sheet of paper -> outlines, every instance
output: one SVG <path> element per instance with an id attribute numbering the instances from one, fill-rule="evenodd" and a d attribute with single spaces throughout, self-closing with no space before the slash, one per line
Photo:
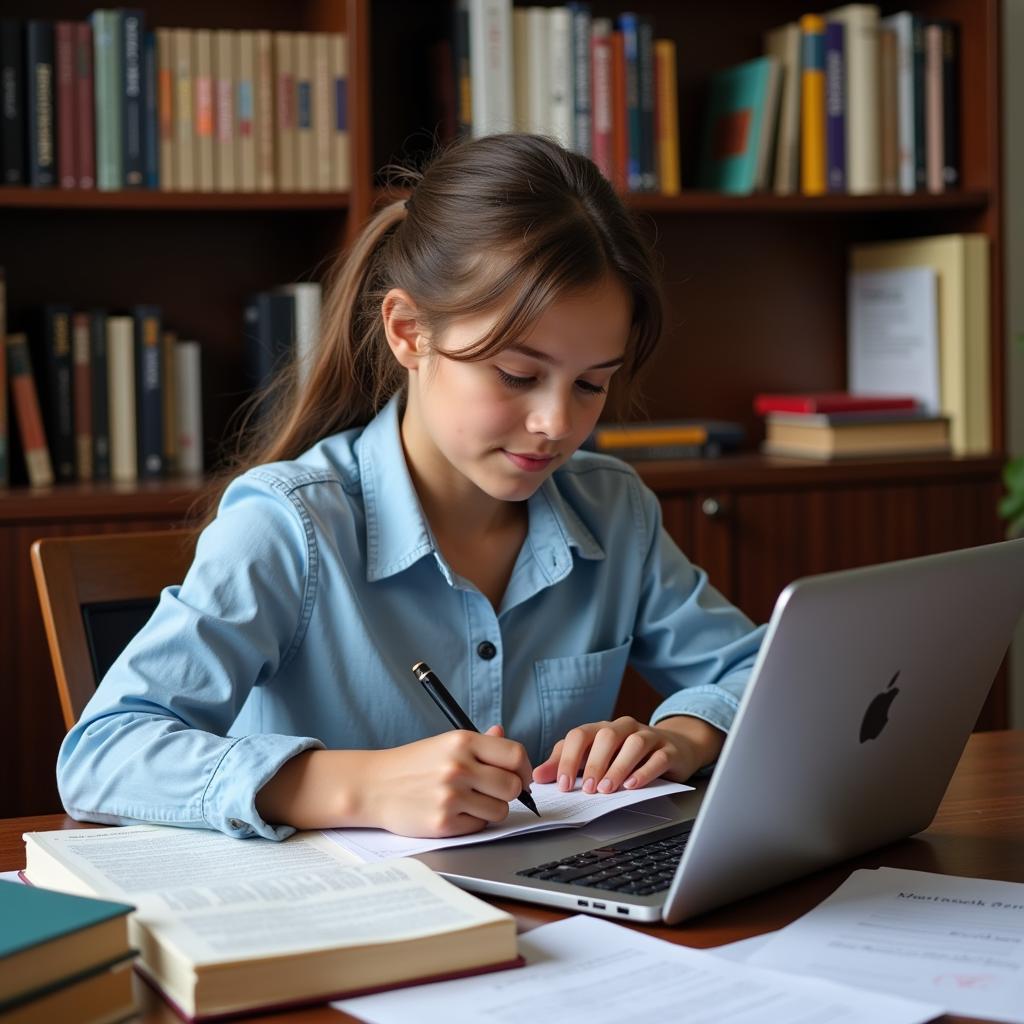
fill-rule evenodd
<path id="1" fill-rule="evenodd" d="M 849 282 L 848 311 L 848 366 L 849 391 L 856 393 L 913 394 L 929 412 L 938 413 L 940 406 L 937 276 L 932 267 L 912 267 L 899 269 L 851 272 Z"/>
<path id="2" fill-rule="evenodd" d="M 1024 884 L 949 876 L 899 869 L 856 870 L 838 890 L 813 910 L 779 932 L 749 959 L 749 964 L 793 971 L 937 1003 L 952 1013 L 1007 1022 L 1024 1022 Z"/>
<path id="3" fill-rule="evenodd" d="M 706 948 L 706 952 L 720 957 L 738 962 L 746 962 L 754 952 L 762 948 L 771 939 L 775 932 L 770 932 L 715 947 Z"/>
<path id="4" fill-rule="evenodd" d="M 22 880 L 19 875 L 18 871 L 12 871 L 8 872 L 0 872 L 0 880 L 3 880 L 20 883 Z"/>
<path id="5" fill-rule="evenodd" d="M 767 1021 L 784 1021 L 788 1024 L 913 1024 L 930 1020 L 941 1012 L 940 1008 L 825 982 L 756 969 L 673 944 L 608 921 L 579 916 L 544 925 L 519 937 L 520 952 L 528 962 L 525 968 L 388 992 L 331 1004 L 372 1024 L 517 1024 L 523 1021 L 556 1021 L 560 1024 L 620 1024 L 624 1021 L 684 1021 L 688 1024 L 763 1024 Z"/>
<path id="6" fill-rule="evenodd" d="M 398 836 L 380 829 L 336 829 L 324 831 L 324 835 L 363 861 L 370 861 L 409 856 L 437 849 L 491 841 L 521 834 L 555 828 L 584 825 L 610 812 L 658 797 L 690 790 L 694 787 L 659 779 L 640 790 L 621 790 L 611 794 L 585 794 L 579 787 L 567 793 L 559 791 L 557 785 L 532 784 L 531 791 L 541 815 L 540 819 L 516 801 L 511 805 L 508 818 L 503 822 L 473 834 L 439 839 L 420 839 Z"/>

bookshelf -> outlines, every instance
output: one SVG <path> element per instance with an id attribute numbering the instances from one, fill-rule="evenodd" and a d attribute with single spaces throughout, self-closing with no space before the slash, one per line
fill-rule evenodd
<path id="1" fill-rule="evenodd" d="M 801 0 L 641 1 L 629 4 L 593 0 L 594 15 L 612 16 L 628 8 L 654 17 L 656 34 L 677 40 L 683 191 L 679 196 L 631 195 L 626 200 L 654 239 L 664 267 L 668 331 L 645 381 L 646 411 L 653 418 L 687 415 L 738 420 L 755 443 L 762 434 L 750 402 L 757 391 L 842 389 L 845 383 L 845 279 L 847 247 L 859 242 L 961 231 L 983 232 L 991 241 L 991 400 L 995 453 L 975 458 L 866 460 L 826 466 L 748 454 L 719 463 L 651 463 L 641 472 L 663 499 L 667 527 L 694 560 L 708 568 L 714 582 L 754 618 L 764 620 L 778 591 L 794 576 L 1000 539 L 996 509 L 1005 433 L 999 0 L 932 0 L 881 4 L 883 15 L 908 7 L 961 25 L 962 188 L 938 195 L 725 196 L 693 191 L 700 121 L 710 73 L 760 53 L 762 31 L 821 7 Z M 11 321 L 49 300 L 116 307 L 147 300 L 163 307 L 168 324 L 203 342 L 208 464 L 239 401 L 241 303 L 249 292 L 318 275 L 333 252 L 359 229 L 383 195 L 375 170 L 395 159 L 425 156 L 433 140 L 430 44 L 450 32 L 449 0 L 301 0 L 292 4 L 152 0 L 142 3 L 149 25 L 342 31 L 349 35 L 352 189 L 346 194 L 87 192 L 0 187 L 0 262 L 7 270 Z M 201 483 L 171 480 L 135 487 L 75 485 L 34 493 L 18 487 L 0 495 L 0 578 L 6 581 L 0 641 L 13 654 L 0 677 L 1 698 L 13 712 L 0 723 L 0 775 L 13 781 L 0 796 L 0 814 L 9 815 L 58 810 L 52 767 L 62 730 L 27 554 L 31 539 L 45 535 L 147 529 L 181 523 Z M 84 19 L 96 4 L 85 0 L 0 0 L 0 15 Z M 1005 681 L 999 680 L 979 724 L 997 728 L 1006 722 Z M 639 709 L 647 698 L 632 687 L 626 697 Z"/>

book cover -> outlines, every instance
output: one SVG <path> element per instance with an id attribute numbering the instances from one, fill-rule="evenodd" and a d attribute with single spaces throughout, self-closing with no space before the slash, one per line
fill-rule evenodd
<path id="1" fill-rule="evenodd" d="M 143 166 L 143 181 L 146 188 L 153 189 L 160 189 L 160 147 L 161 143 L 159 105 L 159 74 L 156 38 L 155 32 L 147 31 L 143 33 L 143 149 L 144 153 Z"/>
<path id="2" fill-rule="evenodd" d="M 296 340 L 295 309 L 296 301 L 292 293 L 262 292 L 250 297 L 244 309 L 244 354 L 247 387 L 260 393 L 269 386 L 278 371 L 295 354 Z"/>
<path id="3" fill-rule="evenodd" d="M 896 120 L 898 128 L 898 189 L 902 194 L 912 194 L 916 189 L 916 150 L 917 144 L 915 128 L 915 83 L 913 37 L 913 15 L 908 11 L 902 11 L 881 19 L 880 25 L 895 35 L 897 73 L 897 109 Z"/>
<path id="4" fill-rule="evenodd" d="M 843 392 L 810 392 L 806 393 L 763 393 L 754 397 L 754 410 L 759 416 L 774 413 L 820 414 L 874 411 L 915 410 L 918 406 L 917 398 L 911 395 L 872 395 Z"/>
<path id="5" fill-rule="evenodd" d="M 74 120 L 76 164 L 76 172 L 79 188 L 92 189 L 96 187 L 95 118 L 94 72 L 93 62 L 94 50 L 92 27 L 88 21 L 74 22 L 74 64 L 76 116 Z"/>
<path id="6" fill-rule="evenodd" d="M 93 451 L 92 456 L 93 479 L 97 481 L 109 481 L 111 474 L 110 426 L 108 391 L 107 315 L 104 309 L 94 309 L 89 312 L 91 394 Z"/>
<path id="7" fill-rule="evenodd" d="M 91 367 L 91 346 L 89 314 L 77 311 L 72 317 L 72 377 L 75 447 L 76 477 L 81 482 L 93 480 L 93 446 L 92 427 L 93 421 Z"/>
<path id="8" fill-rule="evenodd" d="M 779 63 L 781 83 L 778 123 L 774 147 L 773 192 L 782 195 L 793 194 L 799 191 L 801 103 L 801 31 L 798 23 L 791 22 L 766 32 L 764 40 L 764 54 L 774 57 Z"/>
<path id="9" fill-rule="evenodd" d="M 296 114 L 295 71 L 294 64 L 295 46 L 294 33 L 290 31 L 279 31 L 274 34 L 276 92 L 275 115 L 275 130 L 277 163 L 276 168 L 280 191 L 287 192 L 296 191 Z"/>
<path id="10" fill-rule="evenodd" d="M 69 21 L 58 21 L 54 27 L 54 40 L 56 75 L 56 99 L 57 181 L 61 188 L 77 188 L 77 158 L 75 148 L 75 128 L 74 124 L 76 113 L 74 61 L 74 38 L 73 23 Z"/>
<path id="11" fill-rule="evenodd" d="M 766 424 L 766 437 L 761 449 L 768 454 L 826 459 L 921 454 L 948 454 L 950 450 L 949 419 L 940 415 L 881 422 L 829 422 L 827 417 L 802 418 L 778 416 L 769 418 Z"/>
<path id="12" fill-rule="evenodd" d="M 832 193 L 842 193 L 846 191 L 845 42 L 845 27 L 842 22 L 827 21 L 825 29 L 826 132 L 827 190 Z"/>
<path id="13" fill-rule="evenodd" d="M 120 963 L 98 968 L 90 972 L 61 979 L 34 992 L 27 994 L 8 1005 L 0 1004 L 0 1010 L 4 1015 L 5 1024 L 49 1024 L 66 1021 L 93 1022 L 97 1024 L 113 1024 L 135 1016 L 136 1009 L 132 978 L 132 963 L 127 958 Z"/>
<path id="14" fill-rule="evenodd" d="M 568 3 L 571 21 L 574 115 L 574 131 L 573 150 L 589 157 L 592 153 L 593 120 L 591 102 L 591 46 L 592 16 L 590 4 L 579 0 Z"/>
<path id="15" fill-rule="evenodd" d="M 192 29 L 176 28 L 172 30 L 172 48 L 174 72 L 174 113 L 175 123 L 174 146 L 176 157 L 173 179 L 176 191 L 190 192 L 196 190 L 196 147 L 194 137 L 194 123 L 193 48 Z"/>
<path id="16" fill-rule="evenodd" d="M 716 456 L 725 451 L 735 450 L 742 444 L 745 434 L 741 425 L 726 421 L 691 419 L 629 423 L 602 423 L 595 428 L 589 446 L 596 450 L 631 458 L 653 457 L 662 458 L 704 456 Z M 647 456 L 646 452 L 664 449 L 660 454 Z M 676 455 L 666 454 L 669 449 L 677 451 Z"/>
<path id="17" fill-rule="evenodd" d="M 809 196 L 825 194 L 827 188 L 826 95 L 825 58 L 825 22 L 819 15 L 807 14 L 800 18 L 802 55 L 801 124 L 801 192 Z"/>
<path id="18" fill-rule="evenodd" d="M 322 297 L 321 284 L 309 282 L 289 283 L 274 290 L 278 293 L 291 296 L 294 302 L 293 313 L 293 336 L 295 340 L 294 351 L 298 375 L 300 382 L 307 379 L 316 356 L 319 333 L 319 326 Z"/>
<path id="19" fill-rule="evenodd" d="M 677 96 L 678 92 L 676 61 L 676 45 L 674 40 L 660 39 L 655 41 L 657 133 L 655 149 L 658 162 L 658 177 L 661 193 L 665 195 L 677 195 L 680 191 L 679 125 Z"/>
<path id="20" fill-rule="evenodd" d="M 514 92 L 512 66 L 512 0 L 458 0 L 458 4 L 468 11 L 472 132 L 474 137 L 512 130 L 515 122 L 513 103 Z M 567 144 L 573 144 L 570 136 Z"/>
<path id="21" fill-rule="evenodd" d="M 312 39 L 313 61 L 313 127 L 314 149 L 314 187 L 317 192 L 327 192 L 331 190 L 332 173 L 331 164 L 332 141 L 331 98 L 332 85 L 330 67 L 329 35 L 323 32 L 315 32 Z"/>
<path id="22" fill-rule="evenodd" d="M 121 961 L 133 953 L 128 941 L 126 917 L 135 907 L 122 902 L 74 895 L 0 879 L 0 960 L 5 968 L 0 974 L 0 1012 L 64 979 L 86 974 Z"/>
<path id="23" fill-rule="evenodd" d="M 25 59 L 23 26 L 20 21 L 7 17 L 0 19 L 0 171 L 2 184 L 21 185 L 27 182 L 27 156 L 25 144 L 27 129 L 25 86 Z"/>
<path id="24" fill-rule="evenodd" d="M 116 10 L 95 10 L 90 16 L 93 36 L 94 98 L 95 107 L 97 188 L 106 191 L 120 190 L 123 182 L 122 165 L 122 97 L 121 48 L 119 42 L 119 22 Z"/>
<path id="25" fill-rule="evenodd" d="M 237 42 L 233 30 L 215 30 L 213 35 L 215 135 L 214 154 L 214 188 L 221 192 L 233 192 L 237 189 L 235 123 L 236 69 Z"/>
<path id="26" fill-rule="evenodd" d="M 174 347 L 175 382 L 174 387 L 176 401 L 175 416 L 177 439 L 178 472 L 183 476 L 201 476 L 204 467 L 203 442 L 201 350 L 199 343 L 193 340 L 178 340 Z"/>
<path id="27" fill-rule="evenodd" d="M 161 332 L 160 349 L 162 384 L 162 416 L 163 468 L 165 476 L 175 476 L 178 472 L 178 434 L 176 417 L 178 404 L 177 391 L 177 377 L 175 369 L 175 349 L 177 342 L 176 332 L 166 329 Z"/>
<path id="28" fill-rule="evenodd" d="M 899 121 L 899 57 L 897 35 L 892 29 L 883 27 L 879 29 L 880 117 L 880 187 L 883 193 L 895 193 L 900 190 Z"/>
<path id="29" fill-rule="evenodd" d="M 76 478 L 71 339 L 72 307 L 59 304 L 48 304 L 43 308 L 40 333 L 35 342 L 39 359 L 33 362 L 40 377 L 43 414 L 55 478 L 59 482 L 73 482 Z"/>
<path id="30" fill-rule="evenodd" d="M 565 148 L 572 149 L 575 131 L 574 123 L 575 119 L 573 91 L 573 43 L 571 14 L 567 7 L 547 8 L 547 49 L 548 65 L 546 78 L 549 90 L 547 98 L 547 134 L 551 135 Z"/>
<path id="31" fill-rule="evenodd" d="M 57 156 L 54 31 L 52 23 L 33 19 L 26 22 L 26 85 L 28 136 L 28 182 L 37 187 L 51 187 L 57 184 Z"/>
<path id="32" fill-rule="evenodd" d="M 757 178 L 758 156 L 762 141 L 762 134 L 768 126 L 772 97 L 777 94 L 778 64 L 774 57 L 761 57 L 717 73 L 712 79 L 702 142 L 699 179 L 700 187 L 716 191 L 734 194 L 750 194 L 754 189 Z"/>
<path id="33" fill-rule="evenodd" d="M 592 114 L 592 158 L 602 173 L 609 181 L 613 181 L 612 134 L 612 97 L 611 40 L 612 24 L 609 18 L 594 18 L 592 22 L 591 56 Z"/>
<path id="34" fill-rule="evenodd" d="M 120 98 L 122 114 L 122 183 L 125 188 L 142 188 L 145 183 L 145 110 L 146 106 L 143 43 L 145 15 L 141 9 L 118 9 L 115 16 L 118 20 L 118 37 L 120 49 Z"/>
<path id="35" fill-rule="evenodd" d="M 641 186 L 644 191 L 657 191 L 659 187 L 655 149 L 656 132 L 655 119 L 655 67 L 652 19 L 646 16 L 639 16 L 637 20 L 637 36 L 638 82 L 640 113 L 640 154 Z"/>
<path id="36" fill-rule="evenodd" d="M 161 191 L 174 191 L 175 154 L 174 149 L 175 127 L 174 95 L 175 87 L 175 75 L 172 30 L 168 28 L 158 28 L 154 31 L 156 35 L 157 55 L 159 155 L 159 178 Z"/>
<path id="37" fill-rule="evenodd" d="M 134 324 L 131 316 L 113 315 L 107 317 L 107 343 L 108 395 L 110 449 L 110 476 L 113 481 L 131 483 L 138 479 Z"/>
<path id="38" fill-rule="evenodd" d="M 344 33 L 332 33 L 329 37 L 331 88 L 330 96 L 331 110 L 330 122 L 332 139 L 330 160 L 331 166 L 331 190 L 343 193 L 351 188 L 351 148 L 348 111 L 349 103 L 349 69 L 348 36 Z"/>
<path id="39" fill-rule="evenodd" d="M 196 190 L 202 192 L 214 191 L 214 91 L 213 68 L 213 34 L 211 29 L 194 29 L 192 33 L 193 51 L 192 55 L 193 77 L 193 135 L 195 150 Z"/>
<path id="40" fill-rule="evenodd" d="M 159 478 L 163 472 L 163 365 L 161 349 L 161 315 L 159 307 L 139 304 L 133 311 L 136 379 L 136 405 L 138 474 L 140 478 Z"/>
<path id="41" fill-rule="evenodd" d="M 18 430 L 30 485 L 34 487 L 50 486 L 55 480 L 48 446 L 32 359 L 26 335 L 18 333 L 6 336 L 7 375 L 9 380 L 14 416 L 13 421 Z"/>

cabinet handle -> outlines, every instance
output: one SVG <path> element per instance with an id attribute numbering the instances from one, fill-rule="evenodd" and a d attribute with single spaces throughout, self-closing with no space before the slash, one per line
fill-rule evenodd
<path id="1" fill-rule="evenodd" d="M 709 496 L 703 500 L 701 506 L 702 511 L 707 518 L 716 519 L 724 518 L 726 510 L 718 500 Z"/>

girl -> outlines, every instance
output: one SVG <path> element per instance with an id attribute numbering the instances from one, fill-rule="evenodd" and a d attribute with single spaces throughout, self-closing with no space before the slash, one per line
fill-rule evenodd
<path id="1" fill-rule="evenodd" d="M 662 531 L 658 501 L 625 463 L 576 450 L 595 426 L 616 373 L 631 382 L 654 348 L 662 320 L 651 255 L 614 191 L 590 161 L 537 136 L 503 135 L 455 145 L 434 160 L 407 200 L 382 209 L 338 268 L 325 306 L 321 345 L 302 391 L 266 426 L 266 439 L 222 494 L 183 584 L 165 590 L 155 613 L 114 664 L 60 750 L 57 778 L 65 808 L 76 818 L 115 823 L 152 822 L 218 829 L 233 836 L 285 837 L 298 827 L 375 826 L 414 836 L 465 834 L 505 818 L 510 802 L 532 781 L 572 787 L 581 769 L 587 794 L 641 786 L 662 775 L 680 781 L 716 760 L 763 634 L 716 592 Z M 496 723 L 484 734 L 449 730 L 409 669 L 422 658 L 433 667 L 474 721 Z M 648 726 L 627 717 L 608 722 L 628 660 L 666 697 Z"/>

